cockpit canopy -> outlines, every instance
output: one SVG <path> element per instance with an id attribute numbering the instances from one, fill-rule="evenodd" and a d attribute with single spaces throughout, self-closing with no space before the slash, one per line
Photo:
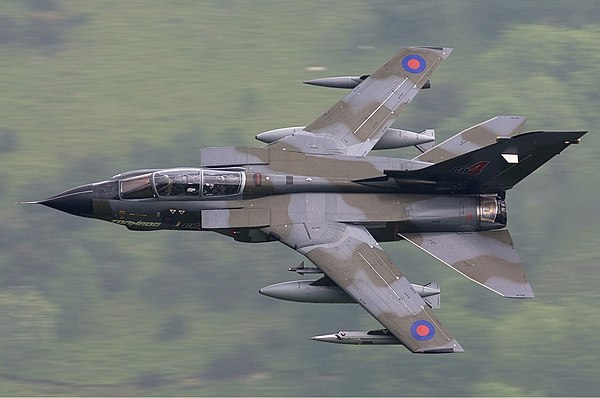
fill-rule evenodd
<path id="1" fill-rule="evenodd" d="M 162 197 L 172 198 L 217 197 L 237 195 L 242 192 L 245 181 L 244 173 L 239 171 L 204 169 L 167 169 L 124 179 L 120 183 L 120 194 L 122 199 L 144 199 Z"/>

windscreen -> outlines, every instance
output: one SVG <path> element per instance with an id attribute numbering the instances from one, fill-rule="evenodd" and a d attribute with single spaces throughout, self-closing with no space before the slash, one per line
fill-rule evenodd
<path id="1" fill-rule="evenodd" d="M 120 181 L 120 192 L 121 198 L 126 199 L 142 199 L 153 198 L 155 197 L 154 192 L 152 189 L 151 180 L 152 175 L 150 173 L 130 178 Z"/>

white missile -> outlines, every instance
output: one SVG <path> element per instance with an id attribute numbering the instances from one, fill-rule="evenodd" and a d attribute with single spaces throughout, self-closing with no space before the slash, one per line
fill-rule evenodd
<path id="1" fill-rule="evenodd" d="M 318 280 L 301 280 L 278 283 L 267 286 L 259 290 L 259 293 L 274 298 L 288 301 L 314 303 L 355 303 L 354 299 L 332 281 L 325 277 Z M 440 309 L 440 292 L 439 284 L 433 282 L 425 285 L 411 284 L 412 288 L 425 300 L 428 305 L 434 309 Z"/>
<path id="2" fill-rule="evenodd" d="M 388 128 L 384 134 L 373 148 L 374 150 L 395 149 L 406 147 L 415 146 L 423 152 L 429 149 L 435 145 L 435 134 L 434 130 L 425 130 L 419 133 L 406 130 L 402 130 L 393 128 Z M 292 135 L 303 130 L 307 126 L 297 126 L 295 127 L 286 127 L 263 132 L 254 137 L 258 140 L 267 143 L 271 143 L 290 135 Z"/>
<path id="3" fill-rule="evenodd" d="M 310 339 L 317 341 L 341 344 L 347 344 L 360 345 L 364 344 L 383 345 L 402 345 L 402 343 L 392 334 L 386 329 L 380 329 L 382 330 L 362 331 L 339 331 L 338 333 L 314 336 Z"/>

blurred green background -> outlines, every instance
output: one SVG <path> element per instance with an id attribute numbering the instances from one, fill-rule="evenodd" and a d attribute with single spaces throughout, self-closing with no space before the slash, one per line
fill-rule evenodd
<path id="1" fill-rule="evenodd" d="M 600 184 L 596 127 L 600 124 L 600 8 L 597 1 L 235 1 L 129 1 L 5 0 L 0 3 L 0 369 L 0 395 L 389 395 L 523 395 L 597 395 L 600 390 L 598 351 L 600 259 L 598 233 Z M 71 216 L 39 206 L 16 206 L 14 201 L 42 199 L 82 183 L 101 180 L 123 171 L 149 167 L 198 166 L 198 151 L 203 146 L 258 145 L 253 136 L 268 129 L 308 124 L 346 92 L 306 86 L 300 81 L 320 77 L 371 73 L 401 47 L 414 45 L 445 45 L 456 49 L 432 79 L 432 89 L 420 94 L 394 126 L 415 131 L 435 127 L 439 142 L 463 129 L 497 115 L 528 115 L 528 129 L 591 130 L 580 145 L 571 147 L 508 193 L 509 225 L 537 296 L 531 301 L 508 301 L 470 282 L 412 246 L 401 243 L 384 245 L 406 276 L 415 283 L 441 281 L 443 308 L 436 313 L 467 350 L 463 355 L 417 356 L 400 347 L 353 347 L 312 343 L 309 336 L 329 332 L 378 328 L 379 324 L 358 306 L 287 303 L 263 297 L 256 290 L 269 284 L 295 278 L 286 270 L 304 259 L 279 243 L 244 245 L 213 233 L 134 232 L 109 224 Z M 391 152 L 395 156 L 414 157 L 412 149 Z"/>

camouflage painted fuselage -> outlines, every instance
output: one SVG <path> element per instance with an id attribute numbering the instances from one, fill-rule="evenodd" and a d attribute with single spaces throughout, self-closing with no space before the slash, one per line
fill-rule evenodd
<path id="1" fill-rule="evenodd" d="M 339 156 L 327 157 L 287 152 L 278 152 L 278 159 L 270 155 L 269 150 L 262 148 L 249 148 L 254 151 L 249 160 L 246 149 L 228 148 L 203 150 L 203 160 L 216 152 L 230 154 L 226 161 L 241 168 L 187 168 L 134 172 L 119 175 L 111 180 L 91 185 L 93 192 L 91 217 L 109 221 L 133 230 L 209 230 L 223 233 L 243 242 L 262 242 L 274 239 L 260 229 L 273 225 L 295 224 L 314 220 L 361 224 L 365 225 L 378 241 L 399 240 L 402 232 L 469 232 L 501 228 L 505 226 L 506 218 L 504 203 L 501 199 L 487 195 L 457 195 L 411 194 L 411 184 L 399 184 L 395 187 L 383 187 L 367 185 L 355 181 L 381 176 L 385 170 L 411 170 L 427 166 L 427 163 L 381 157 L 356 158 Z M 252 164 L 239 164 L 235 157 L 243 157 Z M 221 177 L 222 186 L 213 179 Z M 173 187 L 169 190 L 163 189 L 168 183 Z M 161 185 L 166 175 L 169 180 Z M 213 160 L 211 166 L 221 163 Z"/>

